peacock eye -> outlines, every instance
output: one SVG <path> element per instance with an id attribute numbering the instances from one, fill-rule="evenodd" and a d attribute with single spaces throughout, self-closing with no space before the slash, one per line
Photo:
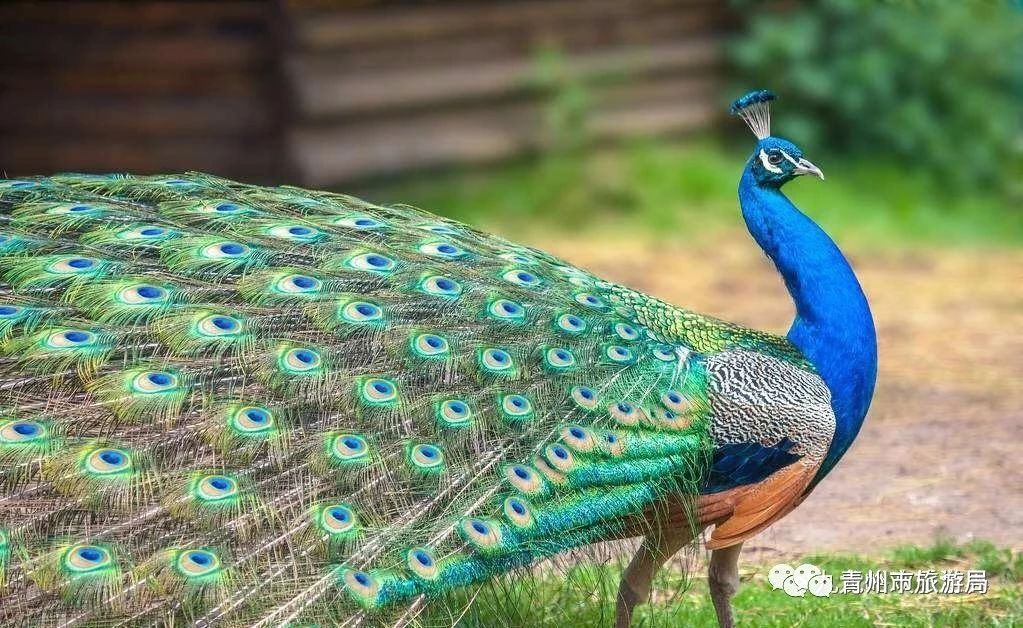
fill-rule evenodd
<path id="1" fill-rule="evenodd" d="M 778 165 L 782 163 L 784 157 L 780 153 L 776 152 L 771 152 L 768 156 L 768 161 L 773 165 Z"/>

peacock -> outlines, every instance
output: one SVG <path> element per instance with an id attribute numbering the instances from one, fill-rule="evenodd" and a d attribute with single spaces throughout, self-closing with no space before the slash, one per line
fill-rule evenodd
<path id="1" fill-rule="evenodd" d="M 753 91 L 730 108 L 758 138 L 739 181 L 738 196 L 748 231 L 781 273 L 797 311 L 785 337 L 694 313 L 596 276 L 553 256 L 407 206 L 379 206 L 339 193 L 248 185 L 201 173 L 161 176 L 67 174 L 0 181 L 0 618 L 6 626 L 472 625 L 473 598 L 485 584 L 547 577 L 557 560 L 581 561 L 606 542 L 642 539 L 620 582 L 611 623 L 628 627 L 638 604 L 648 601 L 655 572 L 683 547 L 693 548 L 708 527 L 710 592 L 721 626 L 733 626 L 732 599 L 741 544 L 798 506 L 851 446 L 868 409 L 876 376 L 876 339 L 869 305 L 851 268 L 832 240 L 780 192 L 781 186 L 800 175 L 824 176 L 795 144 L 770 134 L 769 91 Z"/>

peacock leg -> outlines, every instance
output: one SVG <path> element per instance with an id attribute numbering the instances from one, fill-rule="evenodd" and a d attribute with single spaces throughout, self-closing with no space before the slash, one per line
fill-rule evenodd
<path id="1" fill-rule="evenodd" d="M 616 628 L 629 628 L 633 611 L 636 605 L 647 601 L 651 590 L 652 581 L 658 569 L 678 551 L 693 539 L 693 530 L 687 526 L 658 528 L 648 533 L 637 552 L 623 574 L 618 593 L 616 613 Z"/>
<path id="2" fill-rule="evenodd" d="M 735 625 L 730 601 L 737 591 L 739 585 L 738 560 L 742 547 L 742 543 L 712 551 L 708 572 L 708 579 L 710 592 L 717 616 L 720 628 L 731 628 Z"/>

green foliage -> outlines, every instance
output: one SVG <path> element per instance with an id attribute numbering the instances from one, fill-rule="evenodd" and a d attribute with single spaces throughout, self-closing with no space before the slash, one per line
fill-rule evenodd
<path id="1" fill-rule="evenodd" d="M 363 191 L 369 196 L 383 203 L 406 202 L 479 225 L 488 225 L 514 235 L 530 228 L 645 234 L 677 241 L 714 238 L 724 229 L 741 226 L 735 189 L 750 144 L 726 148 L 702 141 L 685 146 L 656 142 L 638 142 L 614 149 L 516 162 L 484 171 L 435 174 L 408 179 L 383 189 Z M 825 170 L 827 181 L 799 180 L 784 188 L 795 202 L 841 242 L 883 246 L 925 243 L 984 245 L 1023 245 L 1023 212 L 1006 210 L 1006 202 L 994 193 L 978 191 L 968 195 L 945 195 L 922 173 L 909 172 L 891 159 L 833 159 L 828 148 L 819 153 L 808 152 L 808 156 Z"/>
<path id="2" fill-rule="evenodd" d="M 737 2 L 749 16 L 748 29 L 732 41 L 731 54 L 742 82 L 737 92 L 753 87 L 767 87 L 779 93 L 783 122 L 776 125 L 783 136 L 795 138 L 810 154 L 834 154 L 838 150 L 875 159 L 897 159 L 905 170 L 928 170 L 952 189 L 1009 184 L 1009 173 L 1019 173 L 1023 85 L 1023 12 L 1000 0 L 926 1 L 821 0 L 789 10 L 765 9 L 762 4 L 745 1 Z"/>
<path id="3" fill-rule="evenodd" d="M 732 604 L 739 624 L 782 628 L 795 625 L 834 627 L 908 626 L 912 627 L 949 626 L 973 627 L 1014 626 L 1023 622 L 1023 589 L 1020 578 L 1020 554 L 981 540 L 962 545 L 940 539 L 932 546 L 903 546 L 880 558 L 846 555 L 820 554 L 789 560 L 791 564 L 810 562 L 833 576 L 837 587 L 843 570 L 905 570 L 987 569 L 990 586 L 988 595 L 959 596 L 914 594 L 854 595 L 837 593 L 828 598 L 792 598 L 772 588 L 765 578 L 771 563 L 744 568 L 741 573 L 742 585 Z M 526 625 L 541 626 L 610 624 L 620 570 L 612 566 L 595 567 L 576 567 L 565 575 L 533 575 L 508 584 L 490 585 L 475 593 L 480 614 L 472 617 L 481 625 Z M 666 569 L 655 581 L 652 605 L 639 606 L 634 624 L 642 626 L 718 626 L 704 578 L 690 575 Z M 1015 563 L 1015 571 L 1005 568 Z"/>

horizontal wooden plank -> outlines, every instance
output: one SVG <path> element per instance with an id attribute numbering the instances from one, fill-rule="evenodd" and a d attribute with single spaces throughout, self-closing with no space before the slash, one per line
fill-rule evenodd
<path id="1" fill-rule="evenodd" d="M 373 122 L 362 121 L 336 125 L 299 127 L 290 134 L 289 141 L 302 180 L 309 185 L 323 186 L 370 176 L 451 164 L 488 162 L 542 149 L 550 143 L 541 108 L 532 103 L 512 103 L 482 108 L 455 108 L 422 113 L 418 115 Z M 607 103 L 593 112 L 590 122 L 594 140 L 616 139 L 634 134 L 672 133 L 704 127 L 721 114 L 714 83 L 699 79 L 688 83 L 680 82 L 672 88 L 658 87 L 610 94 Z"/>
<path id="2" fill-rule="evenodd" d="M 75 27 L 101 27 L 108 30 L 112 29 L 137 30 L 141 28 L 186 28 L 205 23 L 223 23 L 228 24 L 265 18 L 273 12 L 272 5 L 264 0 L 218 0 L 181 2 L 172 0 L 139 2 L 66 0 L 62 1 L 16 1 L 8 0 L 0 5 L 0 23 L 22 27 L 42 26 L 48 28 Z"/>
<path id="3" fill-rule="evenodd" d="M 160 72 L 153 68 L 122 69 L 116 72 L 91 71 L 85 72 L 70 68 L 48 68 L 44 71 L 16 68 L 0 73 L 0 92 L 16 92 L 23 97 L 44 100 L 55 94 L 74 96 L 141 97 L 156 98 L 182 96 L 236 97 L 257 100 L 279 100 L 279 96 L 274 90 L 276 77 L 272 73 L 243 71 L 235 69 L 207 69 L 200 72 Z"/>
<path id="4" fill-rule="evenodd" d="M 247 36 L 217 37 L 202 33 L 175 34 L 162 36 L 142 30 L 129 37 L 119 37 L 101 31 L 82 41 L 39 34 L 28 34 L 0 39 L 0 68 L 30 68 L 59 67 L 84 72 L 116 72 L 126 68 L 146 68 L 154 72 L 176 72 L 199 71 L 220 68 L 257 68 L 272 61 L 272 49 L 262 38 Z"/>
<path id="5" fill-rule="evenodd" d="M 427 68 L 512 59 L 535 58 L 539 50 L 555 50 L 564 55 L 576 54 L 617 47 L 629 47 L 674 41 L 695 35 L 721 32 L 727 23 L 726 14 L 720 10 L 684 10 L 675 8 L 667 11 L 636 12 L 617 19 L 597 20 L 576 20 L 548 25 L 541 29 L 468 32 L 451 37 L 438 39 L 408 38 L 397 44 L 323 50 L 295 49 L 296 55 L 315 69 L 328 71 L 343 68 L 349 72 L 378 72 L 413 66 Z"/>
<path id="6" fill-rule="evenodd" d="M 135 136 L 158 137 L 188 135 L 205 135 L 213 137 L 265 133 L 271 133 L 277 121 L 273 103 L 246 98 L 217 97 L 207 98 L 89 97 L 78 97 L 63 95 L 41 101 L 16 92 L 0 93 L 0 110 L 6 114 L 0 118 L 0 133 L 9 134 L 45 133 L 50 134 L 61 133 L 83 137 L 130 137 Z"/>
<path id="7" fill-rule="evenodd" d="M 338 117 L 362 112 L 441 105 L 475 99 L 505 97 L 537 87 L 535 62 L 526 59 L 480 64 L 465 63 L 431 70 L 415 67 L 382 73 L 347 72 L 325 72 L 323 68 L 312 69 L 299 58 L 288 64 L 299 115 L 313 118 Z M 647 73 L 677 71 L 716 66 L 722 58 L 721 40 L 713 35 L 656 46 L 606 50 L 567 58 L 565 71 L 585 81 L 639 76 Z"/>
<path id="8" fill-rule="evenodd" d="M 636 0 L 632 2 L 617 0 L 532 0 L 515 2 L 448 2 L 431 4 L 375 7 L 358 10 L 320 11 L 303 18 L 302 12 L 290 6 L 296 45 L 312 48 L 389 45 L 412 39 L 438 38 L 485 31 L 505 31 L 528 28 L 542 28 L 561 21 L 574 21 L 594 17 L 605 20 L 638 12 L 656 10 L 665 6 L 712 7 L 718 4 L 715 0 Z"/>

